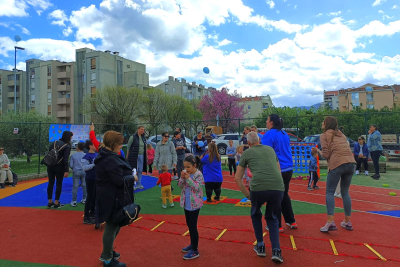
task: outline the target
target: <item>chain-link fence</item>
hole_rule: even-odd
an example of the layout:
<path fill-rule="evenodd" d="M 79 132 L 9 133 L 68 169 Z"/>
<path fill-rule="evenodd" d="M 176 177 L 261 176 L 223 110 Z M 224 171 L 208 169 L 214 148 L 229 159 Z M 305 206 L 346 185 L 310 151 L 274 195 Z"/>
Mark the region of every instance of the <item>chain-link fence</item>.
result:
<path fill-rule="evenodd" d="M 50 144 L 49 140 L 50 128 L 51 124 L 47 123 L 9 122 L 0 122 L 0 147 L 4 147 L 4 153 L 9 156 L 12 170 L 19 175 L 42 173 L 46 171 L 45 166 L 39 164 L 41 160 L 49 149 Z M 180 128 L 187 138 L 191 140 L 197 135 L 197 131 L 201 130 L 205 132 L 206 127 L 213 126 L 214 133 L 236 133 L 241 135 L 246 126 L 256 125 L 261 133 L 266 130 L 266 122 L 267 118 L 250 118 L 246 119 L 236 119 L 222 120 L 169 122 L 170 121 L 151 123 L 123 124 L 95 124 L 95 131 L 98 141 L 102 141 L 102 137 L 105 132 L 111 130 L 121 132 L 125 138 L 125 143 L 127 143 L 130 136 L 136 132 L 138 126 L 145 126 L 146 137 L 150 140 L 157 142 L 161 140 L 160 136 L 162 132 L 167 131 L 172 135 L 176 128 Z M 361 113 L 339 114 L 329 115 L 336 117 L 343 128 L 345 135 L 354 140 L 357 140 L 358 136 L 367 134 L 368 130 L 370 124 L 376 124 L 382 134 L 400 134 L 400 112 L 377 112 L 375 113 Z M 300 116 L 282 117 L 284 124 L 284 128 L 295 137 L 302 139 L 309 135 L 319 134 L 322 132 L 321 125 L 323 120 L 326 115 L 322 114 L 312 114 L 314 115 Z M 78 142 L 74 141 L 73 146 Z M 220 131 L 216 132 L 219 127 Z M 76 150 L 72 149 L 72 153 Z"/>

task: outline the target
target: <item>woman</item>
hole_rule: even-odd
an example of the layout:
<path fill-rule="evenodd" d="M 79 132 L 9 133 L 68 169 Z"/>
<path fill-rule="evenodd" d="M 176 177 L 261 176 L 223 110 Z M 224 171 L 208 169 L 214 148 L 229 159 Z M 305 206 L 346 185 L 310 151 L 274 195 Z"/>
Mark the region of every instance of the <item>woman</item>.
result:
<path fill-rule="evenodd" d="M 289 184 L 292 178 L 293 170 L 293 163 L 291 150 L 290 145 L 290 140 L 288 135 L 283 129 L 283 120 L 279 116 L 275 114 L 271 114 L 266 122 L 266 126 L 269 130 L 264 135 L 262 141 L 262 145 L 267 145 L 273 148 L 278 158 L 281 170 L 282 178 L 285 186 L 285 190 L 281 205 L 281 212 L 287 225 L 292 229 L 297 229 L 298 226 L 295 220 L 290 197 L 288 193 L 289 189 Z M 283 232 L 280 212 L 278 216 L 279 222 L 279 232 Z"/>
<path fill-rule="evenodd" d="M 194 139 L 192 143 L 193 153 L 196 156 L 200 156 L 205 152 L 205 148 L 207 144 L 207 142 L 204 136 L 203 135 L 201 130 L 199 131 L 198 131 L 197 135 Z M 200 141 L 203 142 L 204 145 L 203 146 L 199 146 L 198 144 Z"/>
<path fill-rule="evenodd" d="M 145 136 L 145 130 L 144 126 L 138 126 L 136 133 L 129 138 L 127 146 L 127 153 L 126 157 L 131 167 L 131 170 L 136 169 L 137 171 L 138 181 L 134 189 L 134 190 L 139 189 L 144 189 L 141 181 L 142 179 L 142 172 L 147 172 L 147 157 L 146 146 L 147 142 Z"/>
<path fill-rule="evenodd" d="M 162 140 L 157 143 L 155 154 L 154 163 L 155 170 L 156 169 L 160 171 L 161 170 L 161 166 L 165 164 L 168 166 L 168 171 L 171 175 L 172 174 L 172 170 L 177 166 L 177 153 L 173 142 L 169 140 L 169 133 L 167 132 L 163 132 L 162 135 Z"/>
<path fill-rule="evenodd" d="M 94 162 L 96 166 L 96 202 L 98 209 L 98 214 L 100 222 L 106 222 L 103 238 L 103 251 L 99 260 L 104 261 L 104 266 L 118 266 L 122 267 L 127 265 L 118 262 L 120 254 L 113 251 L 113 247 L 114 241 L 120 230 L 120 226 L 112 221 L 114 213 L 127 205 L 133 203 L 134 198 L 133 191 L 134 180 L 138 180 L 132 176 L 132 169 L 126 159 L 118 155 L 124 140 L 123 134 L 113 131 L 109 131 L 104 134 L 103 143 L 99 149 L 99 153 Z"/>
<path fill-rule="evenodd" d="M 323 122 L 322 125 L 323 132 L 320 137 L 322 151 L 321 153 L 323 157 L 327 159 L 329 171 L 327 177 L 326 190 L 327 222 L 325 226 L 319 229 L 321 232 L 336 231 L 337 228 L 334 222 L 334 213 L 335 203 L 334 194 L 337 185 L 340 179 L 341 194 L 344 208 L 345 218 L 341 225 L 341 226 L 350 231 L 354 230 L 353 229 L 350 219 L 351 213 L 351 199 L 349 193 L 349 189 L 354 172 L 355 166 L 355 162 L 353 154 L 348 145 L 346 136 L 342 132 L 338 130 L 338 122 L 335 117 L 327 116 Z"/>
<path fill-rule="evenodd" d="M 178 179 L 181 177 L 181 173 L 183 169 L 183 162 L 185 158 L 186 147 L 186 143 L 185 139 L 181 137 L 181 133 L 177 131 L 174 132 L 174 137 L 173 141 L 177 155 L 177 165 L 176 170 L 174 167 L 174 179 Z"/>
<path fill-rule="evenodd" d="M 59 202 L 60 196 L 61 196 L 63 179 L 69 176 L 69 165 L 68 163 L 70 154 L 71 146 L 71 142 L 73 135 L 73 133 L 69 131 L 64 131 L 61 138 L 50 145 L 49 150 L 50 151 L 54 148 L 58 150 L 58 162 L 56 165 L 47 167 L 48 177 L 49 182 L 47 189 L 48 203 L 47 207 L 50 208 L 52 207 L 56 209 L 64 207 L 64 205 Z M 53 195 L 54 183 L 56 182 L 55 202 L 52 199 Z"/>
<path fill-rule="evenodd" d="M 369 153 L 368 146 L 365 141 L 365 138 L 362 136 L 361 135 L 358 139 L 358 143 L 355 143 L 354 146 L 354 154 L 357 165 L 356 168 L 356 175 L 359 175 L 360 171 L 361 164 L 363 163 L 365 171 L 365 175 L 367 176 L 369 175 L 368 170 L 368 159 Z"/>
<path fill-rule="evenodd" d="M 214 201 L 220 201 L 221 190 L 221 186 L 223 181 L 222 171 L 221 158 L 218 152 L 217 147 L 215 143 L 209 143 L 208 146 L 208 154 L 201 157 L 201 162 L 203 166 L 203 175 L 205 183 L 206 192 L 207 198 L 207 202 L 212 202 L 212 196 L 213 190 L 215 193 Z"/>
<path fill-rule="evenodd" d="M 380 178 L 379 169 L 379 162 L 380 154 L 381 156 L 383 150 L 382 143 L 382 138 L 381 134 L 378 130 L 378 129 L 377 125 L 371 124 L 369 130 L 368 147 L 370 154 L 371 152 L 371 157 L 374 165 L 375 173 L 372 177 L 373 179 L 377 180 Z"/>
<path fill-rule="evenodd" d="M 246 126 L 244 129 L 244 130 L 240 139 L 239 142 L 242 142 L 243 147 L 243 151 L 247 150 L 249 147 L 247 140 L 247 135 L 251 130 L 249 126 Z"/>

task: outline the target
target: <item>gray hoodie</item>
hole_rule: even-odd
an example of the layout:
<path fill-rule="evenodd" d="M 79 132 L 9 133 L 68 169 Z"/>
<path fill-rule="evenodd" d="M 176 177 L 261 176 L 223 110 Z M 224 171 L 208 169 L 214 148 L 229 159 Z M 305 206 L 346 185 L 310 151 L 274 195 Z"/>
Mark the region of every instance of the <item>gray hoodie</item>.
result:
<path fill-rule="evenodd" d="M 166 164 L 167 165 L 169 170 L 174 169 L 174 164 L 178 163 L 177 162 L 177 154 L 175 148 L 174 143 L 168 140 L 165 144 L 162 144 L 162 141 L 158 142 L 156 148 L 155 153 L 154 164 L 158 170 L 161 170 L 161 165 Z"/>

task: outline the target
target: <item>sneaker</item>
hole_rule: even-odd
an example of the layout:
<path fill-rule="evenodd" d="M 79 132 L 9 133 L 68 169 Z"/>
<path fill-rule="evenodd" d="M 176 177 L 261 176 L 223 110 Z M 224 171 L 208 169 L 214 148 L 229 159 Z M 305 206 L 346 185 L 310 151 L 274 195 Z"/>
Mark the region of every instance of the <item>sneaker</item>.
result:
<path fill-rule="evenodd" d="M 97 230 L 101 228 L 101 224 L 100 223 L 96 223 L 94 227 L 96 230 Z"/>
<path fill-rule="evenodd" d="M 214 201 L 220 201 L 220 198 L 218 198 L 214 197 Z"/>
<path fill-rule="evenodd" d="M 365 175 L 368 176 L 369 176 L 369 172 L 367 171 L 365 171 Z"/>
<path fill-rule="evenodd" d="M 86 203 L 86 199 L 82 199 L 81 202 L 81 204 L 85 204 Z"/>
<path fill-rule="evenodd" d="M 172 203 L 171 202 L 170 207 L 174 207 L 174 203 Z"/>
<path fill-rule="evenodd" d="M 53 201 L 52 203 L 48 203 L 47 206 L 48 209 L 52 208 L 54 205 Z"/>
<path fill-rule="evenodd" d="M 283 227 L 280 227 L 279 229 L 279 233 L 283 233 L 284 232 Z M 268 226 L 267 225 L 265 228 L 268 232 L 269 230 Z"/>
<path fill-rule="evenodd" d="M 255 245 L 254 248 L 254 250 L 257 254 L 257 256 L 262 257 L 266 257 L 266 255 L 265 246 L 261 246 Z"/>
<path fill-rule="evenodd" d="M 77 202 L 76 201 L 72 201 L 70 205 L 73 207 L 76 207 L 77 206 Z"/>
<path fill-rule="evenodd" d="M 286 223 L 286 225 L 290 227 L 292 229 L 298 229 L 298 226 L 296 222 L 295 222 L 291 224 L 290 223 Z"/>
<path fill-rule="evenodd" d="M 336 193 L 335 191 L 334 196 L 334 197 L 341 198 L 342 198 L 341 194 L 340 193 Z"/>
<path fill-rule="evenodd" d="M 120 253 L 118 253 L 114 251 L 113 252 L 113 259 L 118 260 L 119 260 L 120 256 Z M 99 260 L 103 262 L 106 260 L 101 257 L 103 256 L 100 256 Z"/>
<path fill-rule="evenodd" d="M 178 180 L 178 176 L 175 176 L 174 175 L 173 180 Z"/>
<path fill-rule="evenodd" d="M 212 203 L 212 200 L 211 199 L 207 199 L 206 202 L 208 203 Z"/>
<path fill-rule="evenodd" d="M 64 204 L 58 203 L 59 204 L 54 204 L 53 207 L 55 209 L 59 209 L 64 207 Z"/>
<path fill-rule="evenodd" d="M 112 267 L 126 267 L 126 264 L 125 264 L 114 259 L 113 258 L 109 264 L 106 264 L 104 261 L 103 266 Z"/>
<path fill-rule="evenodd" d="M 84 216 L 83 224 L 89 224 L 90 225 L 95 224 L 95 220 L 91 218 L 85 218 Z"/>
<path fill-rule="evenodd" d="M 380 175 L 378 174 L 376 174 L 370 177 L 373 178 L 375 180 L 379 180 L 380 179 Z"/>
<path fill-rule="evenodd" d="M 17 186 L 13 184 L 9 184 L 9 187 L 15 187 Z"/>
<path fill-rule="evenodd" d="M 317 186 L 313 186 L 313 189 L 321 189 Z"/>
<path fill-rule="evenodd" d="M 360 174 L 359 170 L 356 170 L 356 175 L 359 175 Z"/>
<path fill-rule="evenodd" d="M 139 189 L 144 189 L 144 186 L 143 185 L 139 185 L 138 188 Z"/>
<path fill-rule="evenodd" d="M 4 183 L 1 183 L 0 185 L 0 189 L 5 189 L 5 187 Z"/>
<path fill-rule="evenodd" d="M 282 263 L 283 263 L 282 253 L 280 249 L 273 249 L 272 254 L 271 260 L 275 262 Z"/>
<path fill-rule="evenodd" d="M 321 232 L 336 231 L 338 230 L 334 222 L 335 221 L 333 221 L 329 223 L 327 222 L 324 227 L 320 228 L 320 230 Z"/>
<path fill-rule="evenodd" d="M 351 223 L 349 220 L 347 223 L 343 221 L 342 223 L 341 221 L 341 226 L 347 230 L 349 231 L 353 231 L 353 228 Z"/>
<path fill-rule="evenodd" d="M 309 191 L 313 191 L 313 188 L 309 186 L 307 189 Z"/>
<path fill-rule="evenodd" d="M 191 251 L 192 249 L 192 245 L 189 245 L 189 246 L 182 248 L 182 252 L 187 253 Z"/>
<path fill-rule="evenodd" d="M 135 192 L 138 188 L 138 186 L 134 186 L 134 190 Z"/>
<path fill-rule="evenodd" d="M 166 209 L 167 207 L 167 205 L 162 204 L 162 208 Z"/>
<path fill-rule="evenodd" d="M 194 259 L 199 257 L 199 251 L 190 250 L 188 253 L 183 256 L 183 259 L 188 260 Z"/>
<path fill-rule="evenodd" d="M 174 189 L 171 185 L 171 191 L 172 193 Z"/>

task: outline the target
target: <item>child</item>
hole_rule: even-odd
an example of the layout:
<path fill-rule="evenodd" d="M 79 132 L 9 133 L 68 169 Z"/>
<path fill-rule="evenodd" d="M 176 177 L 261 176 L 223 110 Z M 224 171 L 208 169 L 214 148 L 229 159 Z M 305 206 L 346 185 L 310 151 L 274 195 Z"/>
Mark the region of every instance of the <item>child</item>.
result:
<path fill-rule="evenodd" d="M 191 243 L 190 245 L 182 249 L 182 252 L 187 253 L 182 257 L 186 260 L 194 259 L 199 257 L 199 252 L 198 248 L 199 236 L 197 228 L 197 224 L 199 212 L 203 204 L 203 190 L 202 185 L 204 180 L 202 174 L 197 168 L 200 162 L 200 157 L 189 156 L 184 159 L 184 166 L 185 170 L 183 171 L 179 180 L 179 185 L 182 190 L 181 197 L 180 205 L 184 208 L 186 221 L 189 231 Z"/>
<path fill-rule="evenodd" d="M 159 180 L 158 178 L 157 184 L 158 186 L 161 182 L 162 205 L 163 208 L 167 208 L 167 197 L 169 200 L 170 206 L 174 208 L 174 205 L 171 190 L 172 175 L 168 172 L 168 167 L 165 163 L 161 168 L 162 174 L 159 175 Z"/>
<path fill-rule="evenodd" d="M 242 145 L 238 145 L 236 149 L 237 153 L 236 152 L 236 157 L 237 165 L 240 161 L 240 159 L 242 155 L 244 150 L 244 146 Z M 244 183 L 247 188 L 251 187 L 250 186 L 250 179 L 247 173 L 247 167 L 245 170 L 245 173 L 243 177 L 244 178 L 246 179 L 246 182 Z"/>
<path fill-rule="evenodd" d="M 235 175 L 236 173 L 236 165 L 235 158 L 236 150 L 234 146 L 233 148 L 233 140 L 229 140 L 229 147 L 228 147 L 226 152 L 228 156 L 228 160 L 230 175 L 232 175 L 232 168 L 234 172 Z"/>
<path fill-rule="evenodd" d="M 81 184 L 83 192 L 83 197 L 81 201 L 82 204 L 85 204 L 87 196 L 86 186 L 85 175 L 85 171 L 83 170 L 82 163 L 82 158 L 86 155 L 83 151 L 85 147 L 85 143 L 79 142 L 76 149 L 78 151 L 70 157 L 70 161 L 69 165 L 70 167 L 73 171 L 73 180 L 72 197 L 71 206 L 76 208 L 77 204 L 77 193 L 79 186 L 79 184 Z"/>
<path fill-rule="evenodd" d="M 318 189 L 320 188 L 316 185 L 317 183 L 319 178 L 317 173 L 318 167 L 317 160 L 318 152 L 316 148 L 313 148 L 311 151 L 311 156 L 309 164 L 309 171 L 310 177 L 308 185 L 308 190 L 311 191 L 314 189 Z M 313 184 L 313 187 L 310 186 Z"/>
<path fill-rule="evenodd" d="M 155 151 L 151 144 L 147 144 L 146 146 L 147 160 L 148 169 L 150 174 L 152 174 L 152 166 L 154 161 Z"/>
<path fill-rule="evenodd" d="M 86 174 L 86 181 L 87 197 L 85 205 L 84 214 L 84 219 L 83 224 L 95 224 L 95 198 L 96 182 L 95 167 L 94 160 L 97 156 L 96 149 L 91 141 L 87 140 L 86 143 L 86 149 L 88 149 L 88 153 L 82 158 L 82 167 Z"/>

